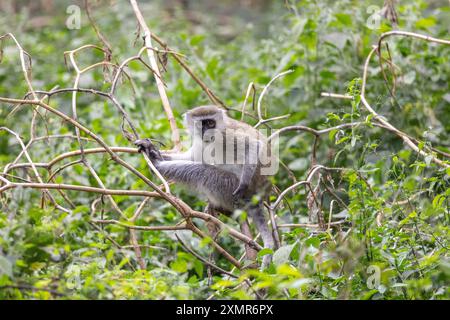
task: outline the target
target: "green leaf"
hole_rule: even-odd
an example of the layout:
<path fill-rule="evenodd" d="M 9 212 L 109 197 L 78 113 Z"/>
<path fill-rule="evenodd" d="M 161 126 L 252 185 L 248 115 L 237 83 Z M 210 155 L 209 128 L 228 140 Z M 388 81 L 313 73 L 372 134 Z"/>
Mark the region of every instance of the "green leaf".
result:
<path fill-rule="evenodd" d="M 11 262 L 5 257 L 4 256 L 0 256 L 0 275 L 5 274 L 9 277 L 11 278 L 13 277 L 12 266 Z"/>
<path fill-rule="evenodd" d="M 352 17 L 348 14 L 340 13 L 336 13 L 335 16 L 339 22 L 345 26 L 351 26 L 352 24 Z"/>
<path fill-rule="evenodd" d="M 338 131 L 338 129 L 334 129 L 330 131 L 328 135 L 328 136 L 330 140 L 330 141 L 334 141 L 335 140 L 335 136 Z"/>
<path fill-rule="evenodd" d="M 449 177 L 450 175 L 450 167 L 446 168 L 446 173 Z"/>
<path fill-rule="evenodd" d="M 308 246 L 312 246 L 316 248 L 319 248 L 320 244 L 321 241 L 319 237 L 312 237 L 308 239 L 305 242 L 306 245 Z"/>
<path fill-rule="evenodd" d="M 273 256 L 273 262 L 275 265 L 276 266 L 286 263 L 289 261 L 289 257 L 292 251 L 295 246 L 295 244 L 291 244 L 293 245 L 286 245 L 281 247 L 277 250 L 275 252 Z"/>
<path fill-rule="evenodd" d="M 194 269 L 197 274 L 199 277 L 200 278 L 204 277 L 203 276 L 204 267 L 203 263 L 199 260 L 195 260 L 194 263 Z"/>
<path fill-rule="evenodd" d="M 273 254 L 273 250 L 269 248 L 263 248 L 263 249 L 259 251 L 257 256 L 260 257 L 271 254 Z"/>
<path fill-rule="evenodd" d="M 175 272 L 183 273 L 187 272 L 188 268 L 188 266 L 187 262 L 183 259 L 178 259 L 173 262 L 172 262 L 170 266 L 172 270 L 177 271 Z"/>
<path fill-rule="evenodd" d="M 436 18 L 432 16 L 430 17 L 424 18 L 417 21 L 416 22 L 415 24 L 416 28 L 427 29 L 436 25 Z"/>

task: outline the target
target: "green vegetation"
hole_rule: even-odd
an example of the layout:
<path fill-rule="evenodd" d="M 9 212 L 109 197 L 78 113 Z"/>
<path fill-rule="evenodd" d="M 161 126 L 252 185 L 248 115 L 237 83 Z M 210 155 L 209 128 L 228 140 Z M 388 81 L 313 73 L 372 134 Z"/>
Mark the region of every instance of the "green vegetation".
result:
<path fill-rule="evenodd" d="M 70 209 L 70 213 L 56 208 L 47 196 L 43 202 L 42 190 L 23 186 L 6 190 L 0 194 L 0 299 L 205 299 L 211 296 L 224 299 L 254 299 L 256 294 L 245 285 L 248 278 L 254 289 L 266 288 L 267 299 L 449 299 L 450 143 L 450 46 L 403 36 L 393 36 L 382 42 L 381 66 L 376 52 L 369 63 L 365 97 L 372 108 L 401 133 L 387 130 L 360 100 L 365 59 L 382 34 L 397 29 L 449 40 L 450 9 L 447 1 L 403 1 L 395 5 L 399 24 L 378 16 L 371 6 L 382 6 L 383 1 L 249 1 L 226 1 L 215 4 L 210 1 L 187 1 L 189 8 L 182 7 L 181 1 L 140 1 L 139 5 L 152 32 L 167 43 L 195 73 L 231 110 L 230 115 L 239 119 L 249 83 L 254 84 L 256 94 L 249 93 L 245 121 L 256 124 L 255 105 L 265 85 L 278 74 L 289 69 L 294 71 L 275 80 L 262 100 L 263 117 L 291 116 L 267 123 L 274 130 L 296 124 L 319 130 L 335 127 L 315 141 L 315 136 L 305 131 L 290 131 L 280 135 L 280 158 L 283 164 L 271 181 L 281 190 L 306 179 L 317 164 L 336 170 L 318 169 L 311 181 L 311 189 L 303 185 L 290 192 L 275 211 L 278 225 L 295 224 L 302 226 L 278 228 L 283 245 L 274 253 L 274 263 L 266 270 L 233 270 L 234 278 L 215 271 L 209 280 L 206 264 L 183 247 L 176 237 L 206 260 L 213 251 L 210 238 L 201 238 L 189 231 L 133 231 L 126 226 L 170 226 L 183 221 L 179 212 L 164 199 L 149 198 L 137 220 L 129 221 L 143 200 L 140 196 L 112 195 L 127 220 L 114 209 L 108 196 L 75 190 L 49 191 L 57 203 Z M 32 10 L 32 1 L 17 1 L 19 9 L 12 14 L 0 13 L 0 36 L 10 31 L 32 58 L 31 68 L 25 56 L 25 64 L 35 90 L 47 91 L 74 87 L 76 73 L 65 52 L 90 43 L 104 47 L 82 7 L 80 29 L 69 30 L 66 26 L 68 1 L 60 1 L 46 12 L 43 8 Z M 115 94 L 141 137 L 152 137 L 172 149 L 171 132 L 152 73 L 136 60 L 126 69 Z M 44 182 L 99 187 L 93 171 L 108 189 L 153 191 L 149 186 L 105 153 L 85 155 L 92 171 L 76 157 L 66 158 L 49 170 L 36 168 Z M 96 26 L 112 49 L 111 62 L 118 64 L 138 53 L 143 44 L 142 33 L 136 33 L 137 20 L 127 0 L 89 8 Z M 6 127 L 19 134 L 25 144 L 34 137 L 76 134 L 72 124 L 43 109 L 0 101 L 0 127 Z M 124 119 L 109 99 L 92 93 L 77 93 L 77 120 L 105 141 L 108 146 L 134 147 L 120 129 Z M 182 114 L 192 106 L 212 103 L 203 90 L 169 53 L 159 53 L 163 81 L 178 125 L 182 128 Z M 0 97 L 22 99 L 29 90 L 23 75 L 19 53 L 11 38 L 1 39 Z M 27 149 L 34 163 L 45 163 L 66 152 L 81 149 L 76 138 L 38 139 Z M 79 87 L 109 92 L 114 74 L 114 67 L 98 67 L 82 75 Z M 23 150 L 14 135 L 3 129 L 0 133 L 0 172 L 4 172 Z M 52 107 L 72 117 L 72 91 L 43 100 Z M 100 50 L 88 49 L 74 56 L 81 69 L 108 58 Z M 1 177 L 13 182 L 39 182 L 31 167 L 13 169 Z M 244 244 L 223 231 L 218 243 L 237 259 L 244 253 Z M 141 155 L 121 152 L 120 157 L 158 184 Z M 171 185 L 172 193 L 200 212 L 206 204 L 179 186 Z M 217 255 L 216 264 L 229 272 L 233 266 L 223 256 Z M 238 218 L 220 217 L 228 225 L 239 231 Z M 322 97 L 321 92 L 349 95 L 350 99 Z M 408 134 L 419 151 L 411 149 L 400 136 Z M 99 144 L 91 140 L 82 142 L 85 149 L 98 148 Z M 134 237 L 141 246 L 141 259 L 133 248 Z M 126 225 L 98 223 L 94 220 L 116 220 Z M 206 233 L 205 223 L 199 219 L 194 222 Z M 23 154 L 17 163 L 31 162 Z M 344 123 L 359 123 L 345 127 L 334 128 Z M 260 251 L 259 259 L 270 251 Z M 273 192 L 272 203 L 279 197 Z M 91 138 L 82 131 L 81 138 Z"/>

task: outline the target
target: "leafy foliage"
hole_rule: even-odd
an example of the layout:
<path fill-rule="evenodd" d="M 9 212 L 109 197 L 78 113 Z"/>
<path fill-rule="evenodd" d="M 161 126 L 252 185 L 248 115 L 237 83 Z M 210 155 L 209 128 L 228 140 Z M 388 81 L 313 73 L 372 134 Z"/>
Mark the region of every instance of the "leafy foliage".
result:
<path fill-rule="evenodd" d="M 395 28 L 386 18 L 375 28 L 371 27 L 374 19 L 370 5 L 381 5 L 382 1 L 261 1 L 261 7 L 238 13 L 238 7 L 226 12 L 221 3 L 204 10 L 205 3 L 194 4 L 190 11 L 158 1 L 142 5 L 149 27 L 174 49 L 187 56 L 187 63 L 226 104 L 236 108 L 231 114 L 238 119 L 248 83 L 253 82 L 258 93 L 273 76 L 289 68 L 294 71 L 273 83 L 263 101 L 263 111 L 271 117 L 290 113 L 289 118 L 270 123 L 275 129 L 294 124 L 323 129 L 351 122 L 360 122 L 358 126 L 332 131 L 320 138 L 316 154 L 317 162 L 327 167 L 341 168 L 322 175 L 323 183 L 344 202 L 340 203 L 328 192 L 323 193 L 324 219 L 345 220 L 345 224 L 328 226 L 323 230 L 309 227 L 308 188 L 299 188 L 288 195 L 288 204 L 277 211 L 279 224 L 305 224 L 305 227 L 281 228 L 282 246 L 275 251 L 272 265 L 265 271 L 250 269 L 236 273 L 237 279 L 216 273 L 209 285 L 205 263 L 183 249 L 171 232 L 139 232 L 139 239 L 147 270 L 139 270 L 135 252 L 125 245 L 130 242 L 130 231 L 118 225 L 95 226 L 91 221 L 92 201 L 100 198 L 102 215 L 112 219 L 121 219 L 106 200 L 95 194 L 67 191 L 67 196 L 76 206 L 71 214 L 40 205 L 41 192 L 23 187 L 2 193 L 0 212 L 0 297 L 4 299 L 30 298 L 41 299 L 65 298 L 86 299 L 204 299 L 213 294 L 216 298 L 235 299 L 255 298 L 243 281 L 251 279 L 254 289 L 266 289 L 269 299 L 449 299 L 449 248 L 450 171 L 413 152 L 396 135 L 374 125 L 359 99 L 363 61 L 381 34 Z M 392 58 L 393 68 L 384 63 L 390 89 L 395 78 L 395 99 L 391 96 L 376 57 L 370 65 L 366 96 L 376 110 L 398 128 L 419 140 L 421 148 L 431 147 L 450 153 L 450 48 L 408 38 L 389 39 L 389 49 L 382 52 L 384 59 Z M 73 87 L 74 73 L 66 68 L 62 52 L 89 43 L 100 43 L 85 16 L 80 30 L 68 30 L 65 26 L 65 7 L 62 0 L 46 26 L 31 31 L 28 10 L 14 16 L 0 15 L 0 31 L 13 32 L 33 59 L 33 83 L 38 90 Z M 151 72 L 133 62 L 128 69 L 133 83 L 124 78 L 117 95 L 138 127 L 140 135 L 153 137 L 170 144 L 170 131 Z M 139 46 L 132 47 L 136 22 L 127 2 L 119 2 L 112 6 L 96 8 L 94 14 L 100 29 L 112 46 L 114 59 L 120 61 L 136 54 Z M 415 0 L 398 3 L 399 29 L 445 38 L 448 34 L 449 9 L 446 1 Z M 112 146 L 130 146 L 120 132 L 121 118 L 112 104 L 93 95 L 80 94 L 78 100 L 78 119 Z M 303 181 L 310 169 L 314 137 L 301 132 L 290 132 L 280 138 L 280 158 L 290 171 L 282 167 L 272 181 L 282 190 L 293 184 L 292 175 Z M 209 103 L 208 97 L 186 72 L 169 58 L 163 77 L 177 120 L 189 107 Z M 10 41 L 4 41 L 0 71 L 0 96 L 19 97 L 27 92 L 21 73 L 17 51 Z M 116 189 L 146 189 L 145 185 L 128 174 L 103 155 L 91 155 L 95 170 L 107 186 Z M 174 225 L 180 217 L 166 202 L 154 199 L 147 206 L 135 225 Z M 35 161 L 47 162 L 57 154 L 80 148 L 74 138 L 35 142 L 29 153 Z M 10 117 L 8 105 L 1 103 L 0 125 L 12 128 L 28 141 L 31 117 L 30 106 L 22 106 Z M 96 182 L 80 164 L 67 167 L 55 182 L 97 186 Z M 73 133 L 73 127 L 43 112 L 44 121 L 37 118 L 40 135 Z M 0 164 L 12 163 L 21 148 L 11 136 L 2 131 L 0 135 Z M 81 87 L 108 90 L 111 84 L 104 81 L 104 71 L 97 69 L 81 79 Z M 213 252 L 207 242 L 184 231 L 179 236 L 202 256 L 207 257 Z M 70 113 L 71 93 L 52 97 L 49 104 L 66 114 Z M 175 185 L 175 194 L 200 211 L 205 203 Z M 136 202 L 126 196 L 113 196 L 128 217 L 136 210 Z M 220 242 L 235 256 L 242 254 L 243 247 L 223 235 Z M 80 65 L 89 65 L 104 58 L 90 52 L 79 56 Z M 124 159 L 146 173 L 145 160 L 133 155 L 124 155 Z M 320 92 L 345 93 L 353 97 L 350 101 L 321 97 Z M 228 261 L 218 258 L 218 266 L 230 270 Z M 229 224 L 238 228 L 233 218 L 223 218 Z M 245 120 L 254 125 L 255 119 L 247 116 Z M 52 155 L 41 145 L 51 146 Z M 254 98 L 250 95 L 248 105 L 255 103 Z M 96 143 L 88 142 L 85 147 L 95 147 Z"/>

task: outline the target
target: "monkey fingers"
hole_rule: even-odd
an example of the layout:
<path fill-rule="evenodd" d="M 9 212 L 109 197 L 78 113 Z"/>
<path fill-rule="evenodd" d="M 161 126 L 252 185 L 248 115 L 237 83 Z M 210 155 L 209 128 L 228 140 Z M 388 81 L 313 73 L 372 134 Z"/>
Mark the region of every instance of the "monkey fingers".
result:
<path fill-rule="evenodd" d="M 137 140 L 133 143 L 138 147 L 138 152 L 145 152 L 151 160 L 162 160 L 162 156 L 158 150 L 153 144 L 149 138 L 148 138 Z"/>

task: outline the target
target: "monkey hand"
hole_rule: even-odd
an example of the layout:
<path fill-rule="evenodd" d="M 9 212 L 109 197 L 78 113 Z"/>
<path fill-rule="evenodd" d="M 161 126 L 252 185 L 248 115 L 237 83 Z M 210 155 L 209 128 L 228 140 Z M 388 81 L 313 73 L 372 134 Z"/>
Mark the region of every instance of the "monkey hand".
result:
<path fill-rule="evenodd" d="M 163 159 L 159 151 L 154 145 L 148 137 L 144 139 L 137 140 L 133 143 L 138 147 L 138 152 L 143 152 L 148 155 L 151 161 L 156 160 L 163 160 Z"/>
<path fill-rule="evenodd" d="M 232 194 L 233 198 L 233 203 L 235 207 L 237 207 L 241 206 L 244 202 L 246 192 L 248 188 L 248 187 L 242 184 L 240 184 L 233 192 Z"/>

